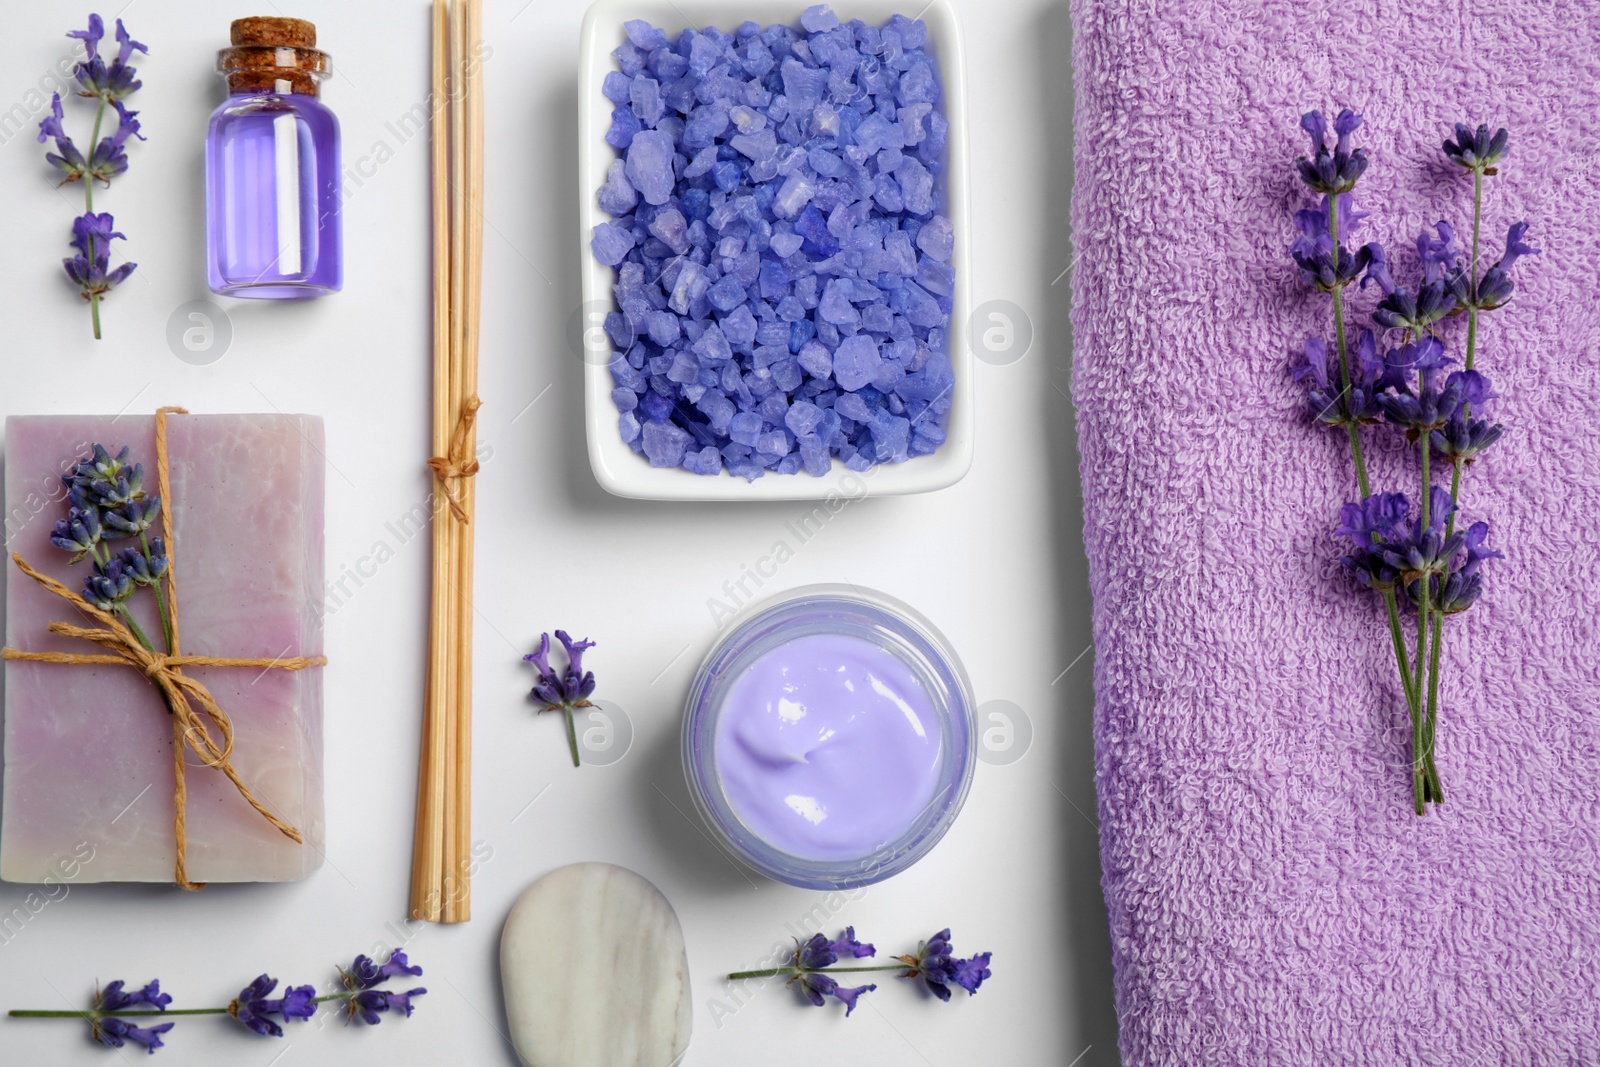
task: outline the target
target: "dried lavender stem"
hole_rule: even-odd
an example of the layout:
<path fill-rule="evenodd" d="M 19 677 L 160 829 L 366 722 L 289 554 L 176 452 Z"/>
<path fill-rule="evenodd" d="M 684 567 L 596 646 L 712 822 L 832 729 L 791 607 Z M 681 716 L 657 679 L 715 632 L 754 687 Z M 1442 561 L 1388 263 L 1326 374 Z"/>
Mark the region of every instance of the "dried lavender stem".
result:
<path fill-rule="evenodd" d="M 1442 618 L 1436 615 L 1434 621 L 1431 654 L 1429 658 L 1425 737 L 1425 761 L 1436 803 L 1442 802 L 1442 792 L 1434 759 L 1434 743 L 1436 726 L 1442 631 Z M 1468 326 L 1464 367 L 1472 370 L 1475 362 L 1479 310 L 1476 304 L 1478 277 L 1478 255 L 1481 227 L 1482 171 L 1475 168 L 1472 242 L 1470 264 L 1472 304 L 1468 307 Z M 1463 465 L 1457 461 L 1453 466 L 1450 491 L 1452 503 L 1459 502 Z M 1423 441 L 1424 471 L 1431 451 L 1431 436 Z M 1447 522 L 1446 537 L 1454 532 L 1457 515 L 1454 511 Z M 1463 405 L 1461 416 L 1464 420 L 1470 416 L 1471 407 L 1469 403 Z"/>
<path fill-rule="evenodd" d="M 564 708 L 564 712 L 569 740 L 569 745 L 574 767 L 580 767 L 580 757 L 572 704 L 567 704 Z"/>
<path fill-rule="evenodd" d="M 1384 596 L 1396 665 L 1402 679 L 1403 691 L 1414 727 L 1422 712 L 1418 683 L 1414 681 L 1401 629 L 1396 598 L 1393 590 L 1386 590 Z M 1344 305 L 1341 288 L 1335 288 L 1332 292 L 1338 354 L 1340 363 L 1342 398 L 1348 395 L 1350 386 Z M 1370 484 L 1358 430 L 1354 422 L 1346 422 L 1346 428 L 1359 489 L 1362 499 L 1370 495 Z M 1339 246 L 1337 196 L 1332 194 L 1329 201 L 1329 229 L 1337 257 Z"/>
<path fill-rule="evenodd" d="M 228 1014 L 230 1009 L 226 1007 L 210 1008 L 119 1010 L 110 1011 L 86 1010 L 48 1010 L 14 1009 L 8 1011 L 7 1016 L 17 1018 L 60 1018 L 89 1019 L 119 1017 L 153 1017 Z M 339 992 L 313 998 L 310 1003 L 319 1004 L 334 1000 L 349 999 L 354 996 L 355 992 Z"/>
<path fill-rule="evenodd" d="M 90 141 L 90 158 L 100 139 L 100 132 L 106 104 L 106 97 L 102 94 L 98 97 L 99 101 Z M 94 339 L 101 340 L 101 329 L 99 313 L 99 293 L 91 293 L 89 297 Z M 93 213 L 93 176 L 85 173 L 84 180 L 86 213 Z M 87 248 L 86 255 L 91 263 L 94 259 L 94 239 L 91 233 L 87 238 Z"/>
<path fill-rule="evenodd" d="M 133 635 L 148 651 L 155 652 L 154 646 L 125 604 L 119 604 L 116 609 L 125 618 L 126 623 Z"/>
<path fill-rule="evenodd" d="M 806 969 L 791 966 L 787 967 L 730 973 L 726 976 L 728 980 L 740 980 L 759 977 L 798 976 L 808 973 L 824 973 L 828 974 L 894 971 L 907 971 L 908 965 L 904 962 L 887 965 L 848 967 L 830 967 Z"/>
<path fill-rule="evenodd" d="M 173 634 L 170 615 L 161 581 L 157 580 L 153 587 L 155 594 L 164 637 L 166 651 L 170 656 L 174 651 Z M 147 534 L 141 531 L 140 538 L 141 547 L 147 559 L 152 556 Z"/>

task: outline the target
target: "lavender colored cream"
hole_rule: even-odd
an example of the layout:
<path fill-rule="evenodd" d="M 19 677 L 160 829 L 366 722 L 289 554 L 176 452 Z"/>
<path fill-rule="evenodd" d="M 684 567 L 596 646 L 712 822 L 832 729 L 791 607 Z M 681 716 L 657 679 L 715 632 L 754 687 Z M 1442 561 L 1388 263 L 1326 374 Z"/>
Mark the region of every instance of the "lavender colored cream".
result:
<path fill-rule="evenodd" d="M 841 633 L 817 633 L 793 638 L 761 654 L 732 682 L 723 701 L 715 733 L 715 764 L 730 809 L 755 835 L 782 852 L 813 859 L 848 859 L 866 856 L 905 835 L 941 789 L 942 731 L 936 703 L 912 669 L 890 651 L 862 637 Z"/>

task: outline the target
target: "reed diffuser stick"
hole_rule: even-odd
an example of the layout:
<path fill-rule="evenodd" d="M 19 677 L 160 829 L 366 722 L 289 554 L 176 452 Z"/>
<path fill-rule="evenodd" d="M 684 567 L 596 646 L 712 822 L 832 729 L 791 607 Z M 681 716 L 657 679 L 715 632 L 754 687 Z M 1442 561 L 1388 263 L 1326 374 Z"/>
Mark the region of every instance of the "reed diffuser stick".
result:
<path fill-rule="evenodd" d="M 436 102 L 432 156 L 435 280 L 433 444 L 436 500 L 429 654 L 410 915 L 427 921 L 462 922 L 470 919 L 471 716 L 473 532 L 479 318 L 481 281 L 483 165 L 482 94 L 478 39 L 481 35 L 481 0 L 434 0 L 433 83 Z"/>
<path fill-rule="evenodd" d="M 449 587 L 450 524 L 443 520 L 440 479 L 435 478 L 433 538 L 433 560 L 428 669 L 421 749 L 413 870 L 409 914 L 412 919 L 438 920 L 442 894 L 443 848 L 444 742 L 446 725 L 447 653 L 442 615 L 445 592 Z M 431 147 L 433 286 L 433 356 L 434 382 L 432 446 L 435 457 L 447 455 L 451 430 L 448 393 L 436 384 L 448 380 L 450 362 L 451 248 L 447 200 L 449 185 L 449 142 L 448 117 L 436 112 Z M 431 79 L 432 99 L 440 102 L 447 98 L 449 82 L 447 7 L 445 0 L 436 0 L 433 6 Z"/>
<path fill-rule="evenodd" d="M 481 0 L 457 1 L 465 11 L 465 32 L 460 36 L 471 75 L 466 79 L 464 136 L 465 180 L 465 289 L 459 383 L 464 431 L 462 453 L 475 458 L 482 244 L 483 152 L 483 95 L 478 60 L 482 21 Z M 453 914 L 447 909 L 446 921 L 463 922 L 470 919 L 471 750 L 473 625 L 475 478 L 461 482 L 461 504 L 465 517 L 458 530 L 455 591 L 457 599 L 455 636 L 458 644 L 455 703 L 456 729 L 453 808 L 453 853 L 446 877 L 454 886 L 446 901 L 454 905 Z"/>

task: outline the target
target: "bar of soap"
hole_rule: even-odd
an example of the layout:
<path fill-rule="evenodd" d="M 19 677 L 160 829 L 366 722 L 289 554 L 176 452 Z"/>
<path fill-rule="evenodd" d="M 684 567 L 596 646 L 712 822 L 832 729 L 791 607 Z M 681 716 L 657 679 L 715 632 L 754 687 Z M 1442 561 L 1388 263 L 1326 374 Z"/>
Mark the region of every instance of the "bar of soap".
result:
<path fill-rule="evenodd" d="M 324 578 L 324 466 L 321 418 L 279 414 L 169 415 L 168 424 L 174 547 L 184 653 L 240 658 L 319 656 Z M 0 878 L 17 883 L 63 877 L 64 863 L 76 867 L 75 882 L 167 882 L 175 875 L 173 738 L 170 716 L 156 690 L 130 667 L 5 662 L 3 806 L 0 810 Z M 304 835 L 303 845 L 288 839 L 251 808 L 226 777 L 187 751 L 187 871 L 195 882 L 268 882 L 300 879 L 321 865 L 323 850 L 322 668 L 294 671 L 231 667 L 190 668 L 231 718 L 235 732 L 234 768 L 265 806 Z M 146 492 L 157 490 L 153 416 L 25 416 L 6 420 L 6 644 L 28 651 L 99 652 L 93 645 L 47 633 L 50 621 L 84 622 L 75 609 L 16 570 L 8 555 L 19 551 L 32 566 L 77 592 L 89 568 L 48 541 L 54 522 L 67 511 L 58 476 L 97 442 L 114 451 L 126 444 L 146 471 Z"/>
<path fill-rule="evenodd" d="M 687 957 L 679 921 L 669 902 L 652 883 L 626 868 L 594 862 L 568 865 L 543 876 L 519 896 L 506 921 L 501 942 L 501 967 L 506 1010 L 513 1045 L 525 1067 L 673 1067 L 688 1047 L 692 1021 Z"/>

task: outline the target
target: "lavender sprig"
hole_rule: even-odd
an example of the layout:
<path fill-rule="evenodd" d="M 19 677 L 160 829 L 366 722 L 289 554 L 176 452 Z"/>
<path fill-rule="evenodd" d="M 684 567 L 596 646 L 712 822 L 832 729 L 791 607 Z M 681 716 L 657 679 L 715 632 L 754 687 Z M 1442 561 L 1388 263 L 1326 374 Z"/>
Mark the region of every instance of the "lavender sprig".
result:
<path fill-rule="evenodd" d="M 286 986 L 279 997 L 272 996 L 279 982 L 265 973 L 249 983 L 224 1007 L 171 1009 L 172 996 L 161 991 L 159 982 L 154 980 L 138 991 L 127 992 L 123 981 L 116 981 L 97 991 L 89 1010 L 10 1010 L 12 1018 L 67 1018 L 88 1020 L 93 1038 L 108 1048 L 120 1048 L 130 1041 L 151 1053 L 165 1046 L 160 1036 L 174 1029 L 171 1021 L 147 1028 L 133 1024 L 129 1019 L 158 1016 L 231 1015 L 252 1032 L 265 1037 L 284 1037 L 283 1023 L 309 1020 L 323 1003 L 342 1002 L 347 1022 L 358 1021 L 374 1026 L 382 1021 L 382 1013 L 395 1012 L 410 1016 L 414 1009 L 412 999 L 428 992 L 420 987 L 401 992 L 381 987 L 393 977 L 421 975 L 422 968 L 410 964 L 403 950 L 394 949 L 382 966 L 359 954 L 349 968 L 338 968 L 344 988 L 319 996 L 312 985 Z"/>
<path fill-rule="evenodd" d="M 98 50 L 104 35 L 104 22 L 99 14 L 90 14 L 86 30 L 69 32 L 67 36 L 83 42 L 85 57 L 73 67 L 80 95 L 98 101 L 87 158 L 64 129 L 65 114 L 60 94 L 53 94 L 50 114 L 39 123 L 39 143 L 54 141 L 54 151 L 46 153 L 46 161 L 62 174 L 60 184 L 84 183 L 85 213 L 74 220 L 71 242 L 76 254 L 63 260 L 64 271 L 90 306 L 95 339 L 101 339 L 100 300 L 136 270 L 136 264 L 128 261 L 114 268 L 110 266 L 111 240 L 126 238 L 115 229 L 111 214 L 95 214 L 93 197 L 96 180 L 109 187 L 112 178 L 128 170 L 126 146 L 130 138 L 145 140 L 135 113 L 123 101 L 142 85 L 129 62 L 135 52 L 149 54 L 146 45 L 132 39 L 119 18 L 116 22 L 116 54 L 108 61 Z M 100 137 L 108 107 L 116 113 L 117 126 L 108 136 Z"/>
<path fill-rule="evenodd" d="M 114 455 L 102 445 L 96 443 L 88 456 L 78 460 L 61 478 L 70 507 L 66 518 L 57 522 L 50 538 L 55 546 L 73 554 L 72 564 L 88 559 L 92 566 L 82 589 L 83 597 L 97 608 L 120 616 L 140 643 L 152 651 L 157 650 L 129 606 L 141 588 L 153 590 L 167 654 L 173 652 L 170 615 L 161 582 L 170 566 L 164 539 L 149 533 L 162 508 L 160 497 L 145 493 L 143 464 L 129 463 L 130 450 L 124 447 Z M 108 541 L 136 540 L 138 545 L 113 553 Z"/>
<path fill-rule="evenodd" d="M 597 686 L 593 673 L 583 668 L 582 654 L 596 644 L 586 639 L 574 641 L 565 630 L 556 630 L 555 635 L 566 653 L 566 667 L 558 673 L 550 662 L 551 644 L 549 632 L 541 634 L 539 647 L 532 653 L 523 657 L 524 662 L 532 664 L 538 673 L 538 680 L 531 692 L 532 699 L 545 705 L 539 711 L 555 711 L 563 714 L 566 722 L 571 756 L 575 767 L 580 765 L 574 710 L 594 706 L 588 699 Z"/>
<path fill-rule="evenodd" d="M 1307 283 L 1332 295 L 1338 341 L 1337 370 L 1321 338 L 1306 338 L 1304 360 L 1293 373 L 1308 383 L 1308 401 L 1318 422 L 1347 429 L 1361 501 L 1344 506 L 1338 533 L 1351 539 L 1353 549 L 1342 561 L 1346 569 L 1385 598 L 1395 657 L 1413 726 L 1413 790 L 1417 815 L 1444 798 L 1434 760 L 1442 618 L 1468 609 L 1482 594 L 1481 562 L 1502 554 L 1486 546 L 1488 523 L 1476 522 L 1464 535 L 1455 532 L 1462 472 L 1503 435 L 1504 426 L 1479 416 L 1495 394 L 1488 378 L 1474 369 L 1479 313 L 1503 307 L 1516 288 L 1509 273 L 1520 258 L 1540 252 L 1526 242 L 1527 223 L 1518 222 L 1509 229 L 1504 256 L 1480 276 L 1478 260 L 1483 177 L 1495 175 L 1509 148 L 1508 133 L 1458 125 L 1444 152 L 1475 176 L 1471 252 L 1464 263 L 1454 227 L 1442 219 L 1416 239 L 1422 275 L 1412 288 L 1394 282 L 1382 245 L 1368 243 L 1361 287 L 1375 283 L 1383 295 L 1371 316 L 1378 329 L 1403 331 L 1402 342 L 1379 354 L 1370 331 L 1363 331 L 1354 371 L 1347 352 L 1342 292 L 1357 272 L 1339 260 L 1339 213 L 1356 218 L 1347 193 L 1366 168 L 1365 156 L 1348 142 L 1361 120 L 1344 111 L 1335 125 L 1341 139 L 1330 153 L 1325 144 L 1326 122 L 1318 112 L 1301 118 L 1317 158 L 1295 163 L 1306 186 L 1323 195 L 1321 208 L 1295 212 L 1296 241 L 1289 250 Z M 1404 494 L 1371 492 L 1357 428 L 1378 422 L 1379 414 L 1418 448 L 1421 488 L 1414 516 Z M 1464 364 L 1456 370 L 1439 331 L 1446 319 L 1464 314 L 1468 322 Z M 1418 615 L 1414 654 L 1408 652 L 1398 616 L 1402 601 Z M 1432 461 L 1436 458 L 1453 467 L 1449 492 L 1432 483 Z M 1312 269 L 1319 254 L 1332 259 L 1329 269 Z"/>
<path fill-rule="evenodd" d="M 819 932 L 803 943 L 796 939 L 792 962 L 786 967 L 729 973 L 729 981 L 768 977 L 786 977 L 786 985 L 796 988 L 812 1005 L 822 1007 L 830 996 L 844 1004 L 848 1018 L 862 995 L 878 988 L 874 983 L 849 988 L 840 985 L 834 975 L 898 970 L 898 977 L 918 980 L 940 1001 L 950 1001 L 952 984 L 974 995 L 984 980 L 992 976 L 989 965 L 993 953 L 985 952 L 963 959 L 954 957 L 948 927 L 920 944 L 914 953 L 893 957 L 897 963 L 866 966 L 834 966 L 840 958 L 858 959 L 875 956 L 875 946 L 857 941 L 853 927 L 847 927 L 838 939 L 831 940 Z"/>

